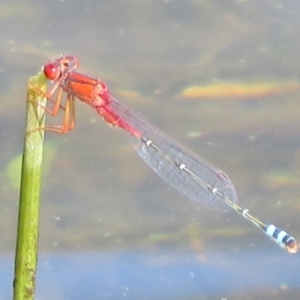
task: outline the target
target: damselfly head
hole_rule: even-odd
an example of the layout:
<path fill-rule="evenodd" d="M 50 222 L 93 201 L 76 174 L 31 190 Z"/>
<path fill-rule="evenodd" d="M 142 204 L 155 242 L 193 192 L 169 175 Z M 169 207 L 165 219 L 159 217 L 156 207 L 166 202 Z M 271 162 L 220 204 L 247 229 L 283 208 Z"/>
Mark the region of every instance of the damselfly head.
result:
<path fill-rule="evenodd" d="M 63 56 L 52 62 L 47 63 L 44 67 L 44 73 L 47 79 L 48 79 L 52 81 L 56 80 L 62 76 L 66 75 L 66 74 L 75 69 L 78 67 L 79 63 L 78 59 L 74 56 L 70 55 L 65 55 L 67 56 Z"/>

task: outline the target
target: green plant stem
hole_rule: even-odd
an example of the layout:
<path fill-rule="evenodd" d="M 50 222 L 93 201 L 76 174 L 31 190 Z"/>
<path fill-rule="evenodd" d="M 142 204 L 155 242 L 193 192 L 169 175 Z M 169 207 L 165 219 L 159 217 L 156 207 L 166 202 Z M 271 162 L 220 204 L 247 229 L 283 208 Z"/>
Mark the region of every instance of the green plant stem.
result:
<path fill-rule="evenodd" d="M 27 97 L 27 114 L 26 127 L 22 165 L 19 210 L 15 261 L 15 266 L 13 299 L 17 300 L 34 299 L 36 274 L 38 255 L 39 212 L 40 195 L 41 185 L 41 172 L 43 152 L 45 117 L 45 110 L 37 104 L 46 105 L 46 99 L 43 95 L 46 91 L 47 87 L 45 78 L 42 71 L 37 76 L 31 77 L 28 82 Z"/>

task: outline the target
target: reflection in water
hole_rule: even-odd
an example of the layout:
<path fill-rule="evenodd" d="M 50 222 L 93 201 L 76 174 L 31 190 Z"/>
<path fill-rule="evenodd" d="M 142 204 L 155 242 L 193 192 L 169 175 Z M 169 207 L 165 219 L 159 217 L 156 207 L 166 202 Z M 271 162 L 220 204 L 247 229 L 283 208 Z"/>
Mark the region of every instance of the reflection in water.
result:
<path fill-rule="evenodd" d="M 210 253 L 206 256 L 193 253 L 177 252 L 170 253 L 170 249 L 166 249 L 158 253 L 152 252 L 111 252 L 99 254 L 91 253 L 77 254 L 73 253 L 63 254 L 43 255 L 39 260 L 39 267 L 37 283 L 37 298 L 45 300 L 60 299 L 78 300 L 87 299 L 108 299 L 112 300 L 123 299 L 141 299 L 145 300 L 159 299 L 163 300 L 174 299 L 240 299 L 244 293 L 252 299 L 271 297 L 271 299 L 296 299 L 300 289 L 298 271 L 300 267 L 300 260 L 294 256 L 289 256 L 282 252 L 272 254 L 263 252 L 252 252 L 236 253 L 231 257 L 218 253 Z M 9 299 L 11 291 L 12 265 L 12 258 L 2 257 L 0 261 L 0 283 L 1 299 Z"/>

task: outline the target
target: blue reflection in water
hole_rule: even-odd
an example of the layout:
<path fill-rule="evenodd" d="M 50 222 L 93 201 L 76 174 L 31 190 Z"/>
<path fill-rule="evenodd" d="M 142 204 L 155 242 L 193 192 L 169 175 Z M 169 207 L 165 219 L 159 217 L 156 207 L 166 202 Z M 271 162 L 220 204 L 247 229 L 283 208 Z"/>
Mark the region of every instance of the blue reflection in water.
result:
<path fill-rule="evenodd" d="M 39 267 L 37 285 L 37 299 L 79 299 L 189 299 L 195 297 L 227 297 L 235 293 L 244 294 L 257 293 L 261 290 L 267 291 L 282 286 L 292 289 L 300 289 L 298 270 L 300 270 L 300 261 L 297 255 L 292 256 L 285 253 L 271 254 L 267 252 L 259 253 L 240 253 L 231 257 L 211 252 L 206 259 L 200 259 L 196 253 L 156 253 L 146 252 L 125 252 L 70 254 L 60 254 L 42 255 L 39 260 Z M 2 257 L 0 259 L 0 285 L 1 299 L 11 299 L 13 268 L 13 257 Z"/>

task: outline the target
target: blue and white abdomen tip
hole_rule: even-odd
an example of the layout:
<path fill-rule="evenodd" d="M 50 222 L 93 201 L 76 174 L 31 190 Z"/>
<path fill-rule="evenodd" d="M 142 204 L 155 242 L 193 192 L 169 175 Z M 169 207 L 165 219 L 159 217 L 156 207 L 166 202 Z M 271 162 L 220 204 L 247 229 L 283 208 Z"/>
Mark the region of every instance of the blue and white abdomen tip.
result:
<path fill-rule="evenodd" d="M 272 239 L 279 245 L 290 253 L 296 253 L 299 249 L 300 245 L 299 244 L 294 237 L 291 236 L 284 231 L 276 227 L 275 225 L 271 224 L 272 225 L 268 225 L 265 231 L 266 235 Z"/>

